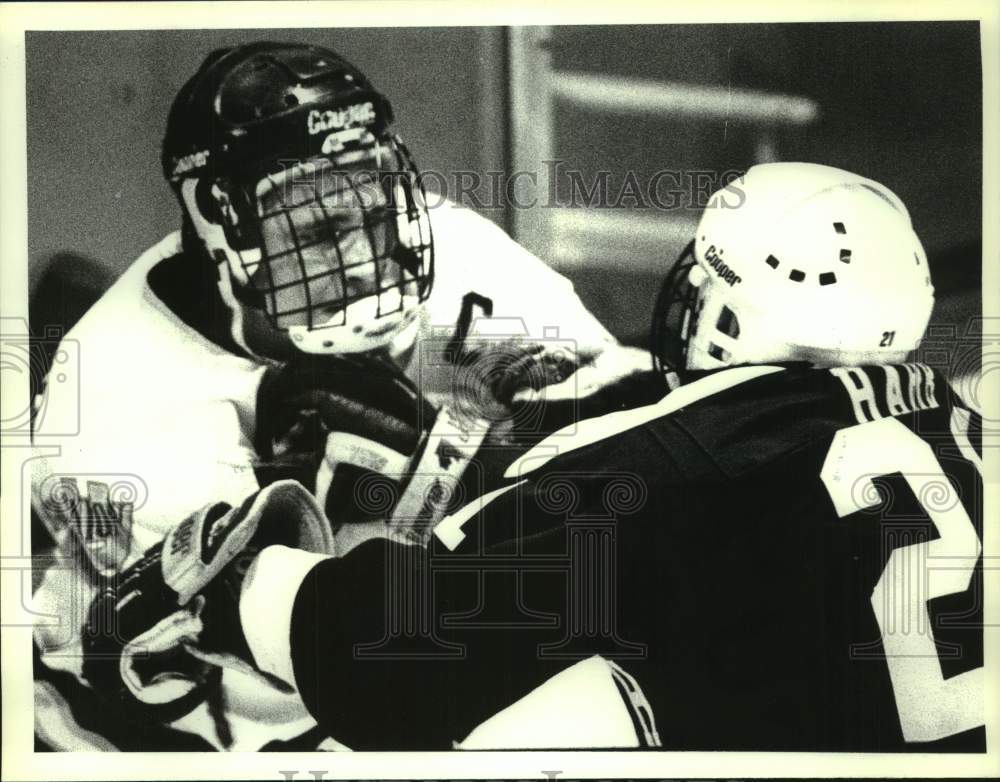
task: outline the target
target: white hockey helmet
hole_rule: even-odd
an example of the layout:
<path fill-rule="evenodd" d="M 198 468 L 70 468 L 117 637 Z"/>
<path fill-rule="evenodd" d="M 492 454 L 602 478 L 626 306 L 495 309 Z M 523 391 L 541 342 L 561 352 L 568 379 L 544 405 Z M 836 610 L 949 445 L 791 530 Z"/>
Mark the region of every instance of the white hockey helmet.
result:
<path fill-rule="evenodd" d="M 802 360 L 825 366 L 900 362 L 920 344 L 935 300 L 925 253 L 901 200 L 884 185 L 846 171 L 817 164 L 787 162 L 757 165 L 712 196 L 698 226 L 696 236 L 664 282 L 654 316 L 652 344 L 656 366 L 665 369 L 711 369 L 730 365 Z"/>

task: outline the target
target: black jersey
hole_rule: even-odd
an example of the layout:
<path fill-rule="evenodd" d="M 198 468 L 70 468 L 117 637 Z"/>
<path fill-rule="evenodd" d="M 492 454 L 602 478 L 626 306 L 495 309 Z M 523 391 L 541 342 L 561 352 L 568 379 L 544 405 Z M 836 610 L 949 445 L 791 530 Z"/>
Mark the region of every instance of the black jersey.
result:
<path fill-rule="evenodd" d="M 982 492 L 979 420 L 929 367 L 913 364 L 856 368 L 744 367 L 709 373 L 653 406 L 583 424 L 561 441 L 551 437 L 521 461 L 509 485 L 441 523 L 429 550 L 374 541 L 315 569 L 299 593 L 291 625 L 296 680 L 308 706 L 332 736 L 354 748 L 427 749 L 451 747 L 482 722 L 583 660 L 601 659 L 635 727 L 636 743 L 681 750 L 983 751 Z"/>

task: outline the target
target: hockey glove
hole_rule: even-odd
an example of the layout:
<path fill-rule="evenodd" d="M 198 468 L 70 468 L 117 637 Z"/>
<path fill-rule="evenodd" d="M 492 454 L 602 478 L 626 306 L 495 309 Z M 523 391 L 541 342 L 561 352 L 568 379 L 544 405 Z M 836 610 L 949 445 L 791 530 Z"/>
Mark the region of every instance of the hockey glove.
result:
<path fill-rule="evenodd" d="M 162 542 L 149 549 L 139 561 L 102 585 L 89 610 L 83 638 L 84 657 L 83 674 L 96 689 L 127 707 L 141 709 L 160 721 L 175 720 L 198 705 L 220 680 L 222 667 L 230 667 L 267 678 L 255 669 L 239 623 L 238 604 L 243 576 L 256 554 L 265 546 L 278 544 L 319 553 L 334 554 L 331 532 L 312 496 L 295 481 L 280 481 L 252 495 L 238 509 L 222 503 L 207 506 L 175 526 Z"/>

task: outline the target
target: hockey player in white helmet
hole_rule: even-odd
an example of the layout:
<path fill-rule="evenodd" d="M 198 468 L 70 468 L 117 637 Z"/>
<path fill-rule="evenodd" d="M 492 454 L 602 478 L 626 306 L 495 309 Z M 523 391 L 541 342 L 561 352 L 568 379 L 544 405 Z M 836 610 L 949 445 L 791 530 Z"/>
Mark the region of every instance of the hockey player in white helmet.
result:
<path fill-rule="evenodd" d="M 900 362 L 919 345 L 930 317 L 934 296 L 924 250 L 910 223 L 909 213 L 898 197 L 882 184 L 842 170 L 817 164 L 779 163 L 756 166 L 710 199 L 693 240 L 663 286 L 654 321 L 654 338 L 660 345 L 656 357 L 661 366 L 702 370 L 734 365 L 800 360 L 823 366 Z"/>
<path fill-rule="evenodd" d="M 36 634 L 40 676 L 37 724 L 41 741 L 54 748 L 79 747 L 98 729 L 117 747 L 137 750 L 162 746 L 255 749 L 290 740 L 314 749 L 315 722 L 294 694 L 229 669 L 172 706 L 114 693 L 80 730 L 64 717 L 68 691 L 87 691 L 92 684 L 81 667 L 80 627 L 90 599 L 191 514 L 220 502 L 236 506 L 280 475 L 258 438 L 282 409 L 262 409 L 262 388 L 294 364 L 292 379 L 319 383 L 321 360 L 348 356 L 359 372 L 341 386 L 335 420 L 324 420 L 327 429 L 345 429 L 355 459 L 370 465 L 386 452 L 383 386 L 413 404 L 402 418 L 452 403 L 456 369 L 471 354 L 482 384 L 471 395 L 503 412 L 518 393 L 549 383 L 596 388 L 642 367 L 641 354 L 622 348 L 582 305 L 569 282 L 476 213 L 446 201 L 429 210 L 412 157 L 394 130 L 391 104 L 358 69 L 330 50 L 314 46 L 263 42 L 214 51 L 179 92 L 170 111 L 161 157 L 164 172 L 182 207 L 182 227 L 143 254 L 65 336 L 80 349 L 79 393 L 53 376 L 40 403 L 35 436 L 40 456 L 33 461 L 33 507 L 56 541 L 56 559 L 33 596 L 39 616 L 61 617 L 55 625 L 40 620 Z M 417 455 L 437 453 L 423 424 L 450 422 L 444 415 L 412 423 L 407 449 L 394 451 L 393 476 L 399 485 L 421 467 L 428 491 L 435 485 Z M 490 316 L 510 322 L 504 339 L 479 341 L 476 330 Z M 478 360 L 493 345 L 499 346 L 503 367 L 495 373 Z M 56 423 L 78 410 L 79 430 L 70 435 Z M 152 721 L 135 715 L 154 705 Z M 553 337 L 558 339 L 559 356 L 551 358 Z M 436 449 L 448 454 L 440 431 Z"/>
<path fill-rule="evenodd" d="M 824 166 L 784 163 L 755 167 L 712 201 L 694 239 L 694 260 L 677 266 L 657 306 L 653 345 L 658 365 L 673 376 L 675 388 L 654 405 L 606 414 L 543 442 L 506 470 L 509 482 L 436 525 L 433 550 L 379 538 L 334 558 L 310 543 L 318 512 L 304 501 L 283 539 L 268 531 L 268 520 L 287 511 L 289 488 L 266 490 L 245 508 L 195 516 L 159 550 L 152 550 L 99 605 L 129 629 L 118 666 L 103 663 L 111 681 L 134 687 L 132 639 L 157 638 L 159 651 L 184 648 L 198 664 L 228 660 L 295 689 L 322 731 L 356 749 L 658 748 L 709 751 L 984 751 L 981 423 L 932 367 L 904 361 L 926 329 L 933 299 L 925 257 L 902 204 L 883 185 Z M 162 686 L 190 687 L 191 673 L 174 662 Z M 513 579 L 483 590 L 498 562 Z M 205 547 L 203 530 L 217 528 L 224 543 Z"/>
<path fill-rule="evenodd" d="M 934 296 L 923 251 L 900 201 L 883 186 L 841 170 L 785 162 L 760 166 L 714 198 L 694 238 L 694 262 L 682 264 L 665 286 L 656 315 L 656 361 L 683 382 L 654 405 L 605 415 L 539 445 L 506 471 L 510 482 L 436 525 L 434 551 L 389 540 L 370 540 L 339 557 L 262 534 L 264 509 L 284 506 L 262 494 L 249 513 L 231 510 L 220 525 L 232 547 L 160 558 L 155 550 L 105 606 L 119 605 L 123 625 L 134 615 L 199 617 L 190 635 L 172 642 L 196 648 L 199 661 L 231 657 L 296 689 L 322 730 L 358 750 L 610 748 L 753 751 L 985 751 L 981 542 L 983 518 L 979 420 L 931 366 L 904 362 L 926 329 Z M 517 589 L 476 589 L 499 562 L 517 579 Z M 314 527 L 315 510 L 293 514 L 294 530 Z"/>

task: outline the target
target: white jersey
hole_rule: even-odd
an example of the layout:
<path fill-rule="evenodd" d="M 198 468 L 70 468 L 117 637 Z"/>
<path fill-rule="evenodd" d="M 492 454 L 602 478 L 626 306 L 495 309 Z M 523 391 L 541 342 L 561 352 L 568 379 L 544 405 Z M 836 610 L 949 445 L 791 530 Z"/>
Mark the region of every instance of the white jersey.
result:
<path fill-rule="evenodd" d="M 83 516 L 113 518 L 111 537 L 106 526 L 83 524 L 88 559 L 111 571 L 129 565 L 183 518 L 206 504 L 221 501 L 236 505 L 258 488 L 253 441 L 256 394 L 268 364 L 227 351 L 183 321 L 153 290 L 148 277 L 154 267 L 181 252 L 180 232 L 170 235 L 142 255 L 64 337 L 64 347 L 79 358 L 79 383 L 60 382 L 59 366 L 51 372 L 38 411 L 36 441 L 39 456 L 33 462 L 33 505 L 58 542 L 63 565 L 50 568 L 35 595 L 37 614 L 70 618 L 59 627 L 47 623 L 35 629 L 44 664 L 80 676 L 79 628 L 93 587 L 77 565 L 81 536 L 68 528 Z M 437 367 L 422 346 L 448 339 L 462 319 L 491 314 L 501 334 L 572 341 L 587 353 L 617 348 L 613 339 L 580 302 L 569 282 L 515 242 L 498 227 L 470 210 L 447 204 L 431 211 L 435 248 L 435 281 L 406 371 L 429 397 L 447 393 L 448 367 Z M 258 683 L 250 687 L 240 674 L 226 670 L 224 699 L 231 740 L 223 742 L 205 704 L 173 725 L 199 735 L 219 748 L 254 750 L 272 740 L 296 737 L 314 724 L 296 696 L 260 692 Z M 39 706 L 59 702 L 48 689 Z"/>

